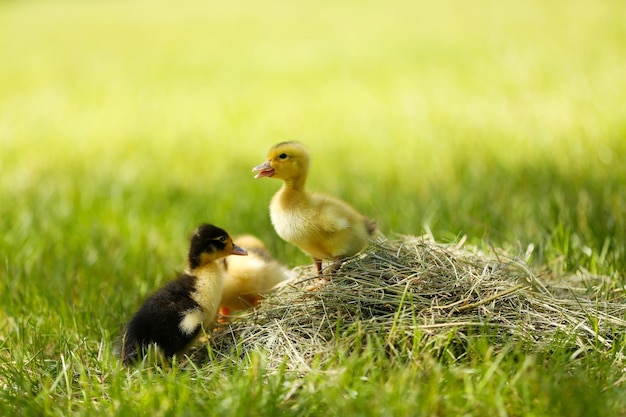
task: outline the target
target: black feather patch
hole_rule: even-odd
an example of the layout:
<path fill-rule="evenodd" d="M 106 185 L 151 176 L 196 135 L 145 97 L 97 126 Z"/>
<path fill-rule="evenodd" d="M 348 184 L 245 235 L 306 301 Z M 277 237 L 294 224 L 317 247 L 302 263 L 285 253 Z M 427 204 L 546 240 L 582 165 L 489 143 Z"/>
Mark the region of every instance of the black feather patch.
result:
<path fill-rule="evenodd" d="M 123 362 L 128 363 L 144 356 L 149 345 L 156 344 L 164 351 L 166 357 L 170 358 L 175 354 L 184 350 L 194 339 L 200 330 L 200 325 L 190 334 L 185 334 L 179 327 L 184 312 L 201 307 L 190 297 L 196 287 L 196 277 L 182 273 L 176 280 L 170 282 L 145 300 L 143 304 L 127 325 L 122 343 L 121 356 Z"/>

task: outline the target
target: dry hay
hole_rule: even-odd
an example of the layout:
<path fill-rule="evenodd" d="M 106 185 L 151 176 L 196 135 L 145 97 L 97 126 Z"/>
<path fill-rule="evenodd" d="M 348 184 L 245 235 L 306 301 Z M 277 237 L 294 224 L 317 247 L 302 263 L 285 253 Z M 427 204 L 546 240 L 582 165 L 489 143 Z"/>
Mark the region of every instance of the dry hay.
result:
<path fill-rule="evenodd" d="M 285 366 L 289 369 L 306 371 L 313 360 L 322 362 L 336 352 L 338 346 L 359 346 L 368 334 L 383 336 L 385 350 L 411 356 L 425 350 L 435 354 L 456 355 L 463 352 L 451 352 L 453 344 L 462 347 L 467 338 L 479 334 L 488 334 L 494 344 L 503 345 L 511 341 L 528 341 L 529 349 L 541 349 L 558 340 L 570 346 L 574 355 L 589 349 L 610 349 L 614 333 L 625 330 L 624 314 L 626 309 L 624 304 L 603 302 L 570 292 L 557 296 L 536 276 L 523 259 L 493 250 L 488 253 L 463 248 L 461 244 L 441 244 L 428 237 L 403 237 L 396 240 L 381 239 L 372 243 L 366 252 L 345 262 L 339 271 L 331 276 L 328 283 L 314 291 L 306 290 L 316 280 L 313 268 L 295 268 L 300 277 L 264 300 L 256 311 L 240 317 L 213 333 L 211 343 L 214 354 L 231 358 L 234 351 L 243 356 L 254 351 L 266 351 L 271 366 Z"/>

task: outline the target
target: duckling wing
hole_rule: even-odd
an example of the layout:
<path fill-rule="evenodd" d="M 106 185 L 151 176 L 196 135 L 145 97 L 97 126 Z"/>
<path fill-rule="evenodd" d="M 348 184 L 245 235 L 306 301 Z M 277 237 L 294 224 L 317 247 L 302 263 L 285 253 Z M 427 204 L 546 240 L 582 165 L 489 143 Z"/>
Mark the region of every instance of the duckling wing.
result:
<path fill-rule="evenodd" d="M 334 233 L 351 228 L 362 216 L 357 211 L 347 204 L 340 200 L 326 195 L 317 194 L 313 196 L 313 203 L 318 207 L 318 214 L 316 222 L 319 228 L 328 233 Z"/>

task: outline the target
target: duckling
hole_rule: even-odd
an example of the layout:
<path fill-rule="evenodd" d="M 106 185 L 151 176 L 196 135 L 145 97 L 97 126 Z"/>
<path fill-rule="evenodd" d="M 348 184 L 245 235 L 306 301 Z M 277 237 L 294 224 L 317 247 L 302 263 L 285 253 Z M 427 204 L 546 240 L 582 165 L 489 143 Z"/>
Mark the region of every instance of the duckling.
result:
<path fill-rule="evenodd" d="M 220 313 L 225 316 L 238 311 L 256 307 L 261 298 L 279 284 L 292 278 L 291 272 L 271 256 L 262 241 L 256 237 L 251 235 L 236 236 L 237 243 L 249 253 L 247 257 L 230 256 L 223 259 L 223 264 L 227 273 L 225 279 L 220 308 Z"/>
<path fill-rule="evenodd" d="M 253 168 L 253 172 L 258 172 L 254 178 L 269 177 L 282 180 L 284 185 L 272 198 L 270 206 L 270 215 L 273 226 L 280 237 L 298 247 L 314 259 L 318 275 L 322 274 L 322 260 L 334 261 L 331 269 L 334 273 L 340 266 L 343 260 L 364 250 L 376 229 L 376 222 L 364 216 L 348 204 L 332 196 L 308 193 L 305 188 L 310 162 L 309 152 L 301 143 L 293 141 L 279 143 L 271 148 L 265 162 Z"/>
<path fill-rule="evenodd" d="M 228 233 L 219 227 L 209 224 L 203 224 L 197 228 L 191 237 L 187 268 L 174 280 L 168 283 L 145 300 L 143 304 L 127 325 L 123 339 L 121 351 L 121 360 L 126 364 L 144 356 L 149 346 L 155 344 L 160 348 L 168 359 L 177 354 L 182 354 L 201 334 L 201 329 L 210 330 L 215 324 L 223 287 L 224 272 L 216 260 L 231 255 L 248 255 L 245 250 L 234 244 Z"/>

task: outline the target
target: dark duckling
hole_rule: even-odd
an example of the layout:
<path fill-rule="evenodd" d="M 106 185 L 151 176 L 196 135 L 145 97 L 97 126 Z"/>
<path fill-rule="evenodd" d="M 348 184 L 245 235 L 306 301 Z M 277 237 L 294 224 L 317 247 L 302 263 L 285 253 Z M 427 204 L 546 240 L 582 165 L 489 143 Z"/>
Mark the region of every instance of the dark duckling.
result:
<path fill-rule="evenodd" d="M 245 250 L 234 244 L 230 236 L 225 230 L 210 224 L 203 224 L 195 230 L 190 242 L 187 269 L 146 299 L 143 304 L 127 325 L 122 342 L 121 357 L 123 363 L 128 364 L 143 357 L 150 345 L 157 345 L 163 352 L 166 358 L 170 359 L 177 354 L 183 354 L 202 333 L 202 328 L 207 331 L 215 326 L 224 284 L 225 272 L 216 260 L 231 255 L 248 255 Z"/>

